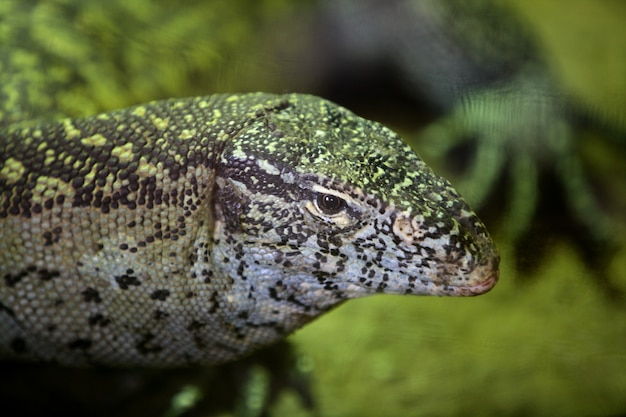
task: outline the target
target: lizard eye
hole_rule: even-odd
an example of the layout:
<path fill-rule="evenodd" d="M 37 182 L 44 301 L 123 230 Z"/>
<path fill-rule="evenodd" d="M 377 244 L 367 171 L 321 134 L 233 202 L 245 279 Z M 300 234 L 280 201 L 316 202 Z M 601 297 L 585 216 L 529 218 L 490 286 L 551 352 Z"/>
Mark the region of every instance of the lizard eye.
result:
<path fill-rule="evenodd" d="M 317 205 L 321 211 L 327 215 L 334 215 L 338 213 L 343 210 L 346 206 L 346 201 L 335 195 L 331 194 L 317 193 Z"/>
<path fill-rule="evenodd" d="M 305 216 L 306 221 L 313 227 L 322 230 L 337 232 L 345 232 L 359 222 L 364 221 L 367 211 L 359 200 L 355 199 L 347 193 L 337 190 L 324 187 L 318 184 L 312 184 L 309 188 L 312 192 L 307 199 L 303 200 L 301 207 Z"/>

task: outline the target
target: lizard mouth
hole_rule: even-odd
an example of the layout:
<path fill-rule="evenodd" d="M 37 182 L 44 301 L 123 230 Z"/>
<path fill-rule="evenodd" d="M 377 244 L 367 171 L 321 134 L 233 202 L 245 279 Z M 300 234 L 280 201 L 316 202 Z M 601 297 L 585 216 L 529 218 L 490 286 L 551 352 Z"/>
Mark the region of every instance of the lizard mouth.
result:
<path fill-rule="evenodd" d="M 466 286 L 455 287 L 453 295 L 466 296 L 474 296 L 484 294 L 490 291 L 494 287 L 497 282 L 499 278 L 499 272 L 497 269 L 494 273 L 485 280 L 478 283 L 474 285 Z"/>

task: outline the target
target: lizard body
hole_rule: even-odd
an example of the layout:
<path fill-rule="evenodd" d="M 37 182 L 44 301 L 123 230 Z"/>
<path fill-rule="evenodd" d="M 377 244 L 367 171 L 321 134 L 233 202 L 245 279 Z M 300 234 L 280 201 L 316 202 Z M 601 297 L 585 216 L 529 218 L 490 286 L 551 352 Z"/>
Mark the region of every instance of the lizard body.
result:
<path fill-rule="evenodd" d="M 224 95 L 160 101 L 89 117 L 0 129 L 0 356 L 54 360 L 64 364 L 140 365 L 165 367 L 197 363 L 213 364 L 232 360 L 279 339 L 346 299 L 377 293 L 440 295 L 477 295 L 490 290 L 497 280 L 499 259 L 484 226 L 445 180 L 435 175 L 397 135 L 375 122 L 367 121 L 334 104 L 312 96 L 294 94 L 282 96 L 260 94 Z"/>

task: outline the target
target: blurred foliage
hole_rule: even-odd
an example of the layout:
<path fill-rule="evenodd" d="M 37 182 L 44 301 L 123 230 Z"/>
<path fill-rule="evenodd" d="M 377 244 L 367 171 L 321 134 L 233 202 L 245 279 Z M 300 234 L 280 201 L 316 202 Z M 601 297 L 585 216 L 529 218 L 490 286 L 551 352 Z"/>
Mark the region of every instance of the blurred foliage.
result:
<path fill-rule="evenodd" d="M 570 94 L 583 106 L 589 109 L 597 117 L 606 119 L 622 128 L 626 127 L 626 41 L 626 27 L 622 24 L 626 11 L 626 2 L 610 0 L 592 2 L 581 0 L 568 1 L 562 0 L 542 1 L 538 0 L 507 0 L 531 25 L 544 53 L 544 57 L 566 91 Z"/>
<path fill-rule="evenodd" d="M 37 118 L 78 116 L 160 98 L 238 91 L 300 91 L 323 95 L 414 138 L 414 145 L 430 163 L 449 175 L 471 202 L 481 193 L 481 213 L 494 233 L 503 255 L 501 281 L 491 294 L 474 299 L 440 299 L 381 296 L 352 301 L 306 327 L 289 340 L 298 348 L 295 355 L 283 344 L 243 361 L 218 368 L 174 371 L 93 370 L 71 378 L 72 370 L 39 370 L 3 365 L 2 402 L 26 406 L 15 414 L 61 415 L 235 415 L 240 416 L 507 415 L 626 416 L 626 218 L 626 25 L 626 3 L 618 0 L 499 0 L 466 2 L 464 7 L 510 7 L 534 49 L 568 113 L 556 114 L 568 131 L 564 155 L 559 147 L 541 148 L 543 142 L 513 135 L 499 162 L 483 159 L 474 171 L 492 170 L 490 183 L 471 183 L 466 171 L 481 143 L 497 145 L 481 148 L 487 153 L 501 152 L 496 138 L 467 140 L 462 136 L 450 139 L 452 146 L 426 140 L 425 131 L 444 125 L 459 107 L 454 99 L 433 104 L 407 69 L 424 57 L 402 53 L 412 50 L 410 42 L 401 49 L 373 35 L 389 36 L 390 31 L 377 29 L 376 13 L 367 15 L 366 0 L 343 2 L 347 11 L 360 17 L 361 49 L 347 48 L 332 13 L 337 2 L 329 0 L 215 0 L 151 1 L 7 0 L 0 2 L 0 120 L 5 124 Z M 593 223 L 579 214 L 608 216 L 611 247 L 593 234 Z M 544 174 L 569 163 L 583 185 L 564 185 L 567 175 Z M 515 224 L 515 210 L 531 210 L 522 226 Z M 505 224 L 511 218 L 519 238 L 515 242 Z M 515 80 L 515 71 L 509 69 L 494 79 Z M 474 13 L 471 21 L 479 32 L 482 13 Z M 404 30 L 401 19 L 391 19 L 391 29 Z M 508 30 L 502 21 L 487 21 L 498 30 Z M 513 111 L 510 121 L 525 124 Z M 576 204 L 592 208 L 588 211 L 570 208 Z M 519 197 L 534 186 L 538 193 Z M 530 155 L 523 164 L 515 156 Z M 515 61 L 515 49 L 506 62 Z"/>
<path fill-rule="evenodd" d="M 160 1 L 140 0 L 81 1 L 71 0 L 40 1 L 36 0 L 7 0 L 0 3 L 0 65 L 2 82 L 0 116 L 4 123 L 48 117 L 76 117 L 162 98 L 271 88 L 272 66 L 264 55 L 269 51 L 257 43 L 259 30 L 265 30 L 295 6 L 288 0 L 209 0 Z"/>

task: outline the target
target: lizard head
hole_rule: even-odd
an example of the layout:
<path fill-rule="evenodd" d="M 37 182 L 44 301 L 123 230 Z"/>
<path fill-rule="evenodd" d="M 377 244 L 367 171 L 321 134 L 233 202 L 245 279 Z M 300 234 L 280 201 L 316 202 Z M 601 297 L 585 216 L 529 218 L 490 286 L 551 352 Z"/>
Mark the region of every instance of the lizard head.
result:
<path fill-rule="evenodd" d="M 259 99 L 246 124 L 225 147 L 218 163 L 215 195 L 215 239 L 226 246 L 222 252 L 246 261 L 232 264 L 228 273 L 236 280 L 245 280 L 247 274 L 262 277 L 268 297 L 319 310 L 331 307 L 342 300 L 378 293 L 460 296 L 478 295 L 489 291 L 497 282 L 499 258 L 483 224 L 446 180 L 438 176 L 393 132 L 377 123 L 363 119 L 332 103 L 311 96 L 293 95 Z"/>

